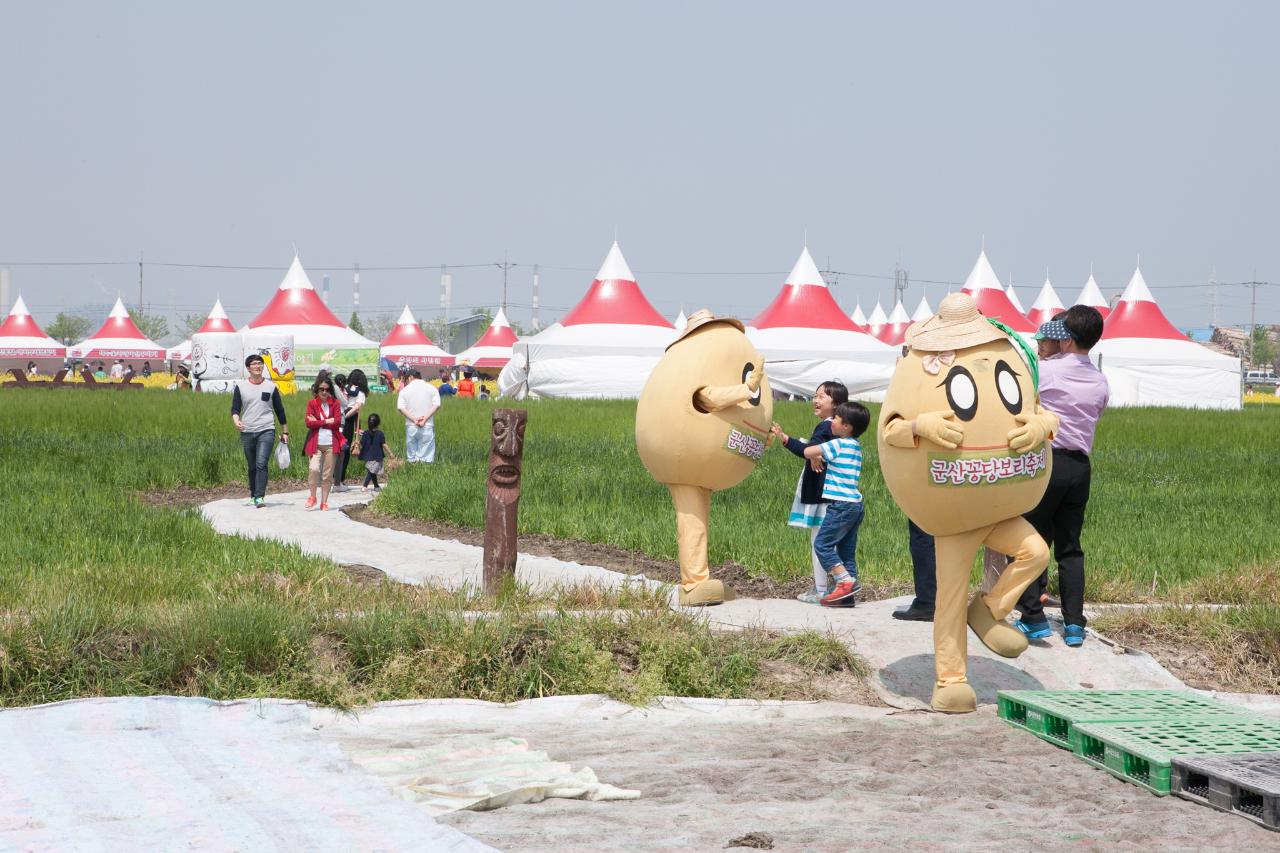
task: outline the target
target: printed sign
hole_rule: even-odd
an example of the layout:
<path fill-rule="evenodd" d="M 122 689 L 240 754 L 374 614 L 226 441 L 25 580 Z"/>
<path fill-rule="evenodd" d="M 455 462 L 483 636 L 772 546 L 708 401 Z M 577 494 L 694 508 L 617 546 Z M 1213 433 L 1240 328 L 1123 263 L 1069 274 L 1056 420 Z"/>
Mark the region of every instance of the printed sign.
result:
<path fill-rule="evenodd" d="M 757 461 L 762 457 L 765 447 L 764 441 L 758 438 L 743 433 L 735 428 L 729 432 L 726 444 L 726 449 Z"/>
<path fill-rule="evenodd" d="M 959 456 L 930 453 L 929 473 L 932 484 L 940 486 L 970 486 L 995 484 L 1003 481 L 1033 479 L 1043 475 L 1047 468 L 1048 444 L 1015 456 L 999 452 Z"/>

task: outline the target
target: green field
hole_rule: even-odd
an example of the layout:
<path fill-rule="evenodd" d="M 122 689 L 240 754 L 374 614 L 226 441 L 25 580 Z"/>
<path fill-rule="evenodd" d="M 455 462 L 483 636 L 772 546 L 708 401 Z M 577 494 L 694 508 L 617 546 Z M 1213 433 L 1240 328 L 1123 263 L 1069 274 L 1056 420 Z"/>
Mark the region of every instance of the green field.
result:
<path fill-rule="evenodd" d="M 429 590 L 356 584 L 335 566 L 281 545 L 216 536 L 194 511 L 145 504 L 138 495 L 242 482 L 244 464 L 225 398 L 161 392 L 105 393 L 0 390 L 0 501 L 6 509 L 0 547 L 0 703 L 19 704 L 86 695 L 162 692 L 213 696 L 289 695 L 347 706 L 377 699 L 454 695 L 511 699 L 551 692 L 603 691 L 636 699 L 662 692 L 725 696 L 770 695 L 756 664 L 764 658 L 802 659 L 835 668 L 856 666 L 814 637 L 782 647 L 763 637 L 716 637 L 714 653 L 704 627 L 644 602 L 620 602 L 637 613 L 623 628 L 587 619 L 546 620 L 534 612 L 542 604 L 513 595 L 501 620 L 466 622 L 459 612 L 494 604 Z M 1127 410 L 1108 413 L 1099 433 L 1088 533 L 1090 598 L 1242 601 L 1280 606 L 1280 542 L 1266 516 L 1275 506 L 1280 406 L 1231 413 Z M 608 543 L 673 559 L 673 512 L 664 490 L 648 478 L 634 452 L 631 403 L 565 401 L 530 403 L 521 529 Z M 784 578 L 808 573 L 805 535 L 784 525 L 800 462 L 776 448 L 746 483 L 714 498 L 711 557 Z M 490 402 L 452 400 L 439 415 L 439 463 L 395 475 L 376 505 L 381 512 L 481 525 Z M 869 508 L 858 552 L 864 579 L 905 581 L 909 576 L 904 518 L 886 496 L 870 440 L 863 482 Z M 812 424 L 806 405 L 780 405 L 777 418 L 789 432 L 805 435 Z M 387 416 L 387 433 L 398 454 L 404 439 L 391 397 L 375 396 L 370 408 Z M 288 403 L 296 435 L 293 477 L 301 480 L 301 397 Z M 691 669 L 676 649 L 703 648 Z"/>

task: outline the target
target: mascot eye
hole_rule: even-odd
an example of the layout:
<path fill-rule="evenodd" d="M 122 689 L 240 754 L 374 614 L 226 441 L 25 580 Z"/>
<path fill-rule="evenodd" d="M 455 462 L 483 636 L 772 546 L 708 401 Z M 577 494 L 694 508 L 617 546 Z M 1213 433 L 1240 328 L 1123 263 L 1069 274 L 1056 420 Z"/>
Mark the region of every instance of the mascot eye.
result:
<path fill-rule="evenodd" d="M 748 378 L 755 368 L 754 364 L 749 362 L 745 364 L 742 375 L 742 382 L 745 384 Z M 750 404 L 754 406 L 759 406 L 761 402 L 761 389 L 757 388 L 756 392 L 749 400 Z"/>
<path fill-rule="evenodd" d="M 1016 415 L 1020 414 L 1022 410 L 1022 394 L 1020 386 L 1017 380 L 1017 375 L 1007 363 L 1002 360 L 997 363 L 995 372 L 997 388 L 1003 404 L 1010 413 Z"/>
<path fill-rule="evenodd" d="M 978 405 L 976 387 L 974 380 L 968 370 L 960 366 L 955 366 L 949 372 L 944 382 L 948 403 L 959 419 L 966 422 L 971 420 L 975 417 Z"/>

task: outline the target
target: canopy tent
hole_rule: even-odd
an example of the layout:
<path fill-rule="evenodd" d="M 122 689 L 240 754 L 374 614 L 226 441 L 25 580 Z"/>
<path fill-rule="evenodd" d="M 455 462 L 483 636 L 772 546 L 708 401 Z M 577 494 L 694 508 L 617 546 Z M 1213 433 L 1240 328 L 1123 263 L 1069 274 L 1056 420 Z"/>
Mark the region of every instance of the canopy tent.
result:
<path fill-rule="evenodd" d="M 398 365 L 440 367 L 452 366 L 455 362 L 455 357 L 433 343 L 422 330 L 407 303 L 396 323 L 380 343 L 380 356 Z"/>
<path fill-rule="evenodd" d="M 854 312 L 850 315 L 850 319 L 858 331 L 866 332 L 868 327 L 868 321 L 859 302 L 855 307 Z"/>
<path fill-rule="evenodd" d="M 1017 294 L 1011 281 L 1005 290 L 1005 291 L 1011 303 L 1018 313 L 1025 316 L 1026 312 Z"/>
<path fill-rule="evenodd" d="M 121 299 L 118 298 L 106 321 L 91 337 L 69 348 L 68 353 L 71 358 L 82 361 L 106 360 L 150 360 L 163 361 L 166 357 L 166 350 L 146 337 L 133 322 Z"/>
<path fill-rule="evenodd" d="M 851 396 L 874 400 L 882 397 L 896 361 L 896 350 L 862 331 L 840 309 L 805 247 L 775 299 L 749 325 L 746 333 L 764 357 L 771 388 L 780 392 L 809 397 L 822 382 L 835 379 L 845 383 Z"/>
<path fill-rule="evenodd" d="M 912 319 L 906 312 L 900 299 L 887 318 L 885 323 L 874 336 L 879 340 L 889 345 L 899 347 L 903 344 L 907 328 L 911 325 Z"/>
<path fill-rule="evenodd" d="M 674 322 L 674 327 L 678 333 L 683 332 L 687 327 L 687 317 L 682 307 Z"/>
<path fill-rule="evenodd" d="M 1038 328 L 1042 324 L 1051 320 L 1054 315 L 1065 309 L 1047 276 L 1045 281 L 1027 317 L 1030 322 Z"/>
<path fill-rule="evenodd" d="M 269 335 L 292 336 L 294 342 L 295 368 L 298 375 L 314 376 L 321 366 L 327 365 L 336 372 L 345 372 L 358 367 L 369 371 L 375 369 L 378 359 L 378 343 L 366 338 L 347 327 L 334 315 L 317 294 L 300 262 L 296 255 L 274 295 L 265 308 L 248 325 L 247 329 Z"/>
<path fill-rule="evenodd" d="M 475 343 L 457 356 L 458 363 L 466 363 L 477 369 L 490 372 L 501 371 L 511 359 L 513 355 L 513 346 L 519 341 L 505 314 L 505 309 L 500 308 L 487 330 Z"/>
<path fill-rule="evenodd" d="M 883 327 L 886 323 L 888 319 L 878 299 L 876 304 L 866 321 L 864 330 L 870 335 L 875 336 Z"/>
<path fill-rule="evenodd" d="M 218 298 L 203 324 L 196 330 L 195 334 L 200 334 L 214 332 L 229 332 L 233 333 L 237 331 L 230 321 L 221 303 L 220 298 Z M 166 351 L 166 358 L 171 361 L 186 362 L 192 361 L 192 340 L 189 338 Z"/>
<path fill-rule="evenodd" d="M 1102 315 L 1105 320 L 1112 311 L 1091 272 L 1088 279 L 1075 303 L 1095 307 Z"/>
<path fill-rule="evenodd" d="M 1037 330 L 1014 305 L 998 279 L 983 249 L 963 286 L 962 291 L 972 296 L 982 314 L 989 318 L 996 319 L 1016 332 L 1027 334 L 1032 334 Z"/>
<path fill-rule="evenodd" d="M 501 373 L 498 381 L 500 394 L 513 397 L 635 398 L 676 334 L 673 325 L 654 309 L 638 285 L 616 241 L 582 300 L 561 320 L 533 336 L 515 342 L 511 359 Z"/>
<path fill-rule="evenodd" d="M 928 302 L 926 297 L 922 296 L 919 304 L 911 317 L 912 322 L 919 322 L 927 319 L 933 315 L 933 311 Z"/>
<path fill-rule="evenodd" d="M 1102 340 L 1092 349 L 1092 357 L 1109 380 L 1111 406 L 1168 406 L 1188 408 L 1241 409 L 1240 360 L 1208 349 L 1190 340 L 1169 322 L 1156 303 L 1140 271 L 1136 269 L 1132 279 L 1105 323 Z"/>
<path fill-rule="evenodd" d="M 66 357 L 66 347 L 45 334 L 32 317 L 20 294 L 6 319 L 0 326 L 0 371 L 6 371 L 14 367 L 25 369 L 30 362 L 36 362 L 38 368 L 46 372 L 61 366 Z"/>

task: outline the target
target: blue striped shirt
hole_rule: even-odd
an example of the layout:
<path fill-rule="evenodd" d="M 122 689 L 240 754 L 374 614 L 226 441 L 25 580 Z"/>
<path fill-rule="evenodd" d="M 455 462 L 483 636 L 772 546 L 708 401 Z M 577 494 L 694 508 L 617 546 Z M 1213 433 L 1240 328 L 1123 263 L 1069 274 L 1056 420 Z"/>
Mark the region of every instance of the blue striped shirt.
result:
<path fill-rule="evenodd" d="M 862 457 L 860 441 L 850 437 L 836 437 L 821 445 L 822 457 L 827 464 L 823 495 L 823 499 L 845 502 L 861 502 L 863 498 L 859 490 Z"/>

